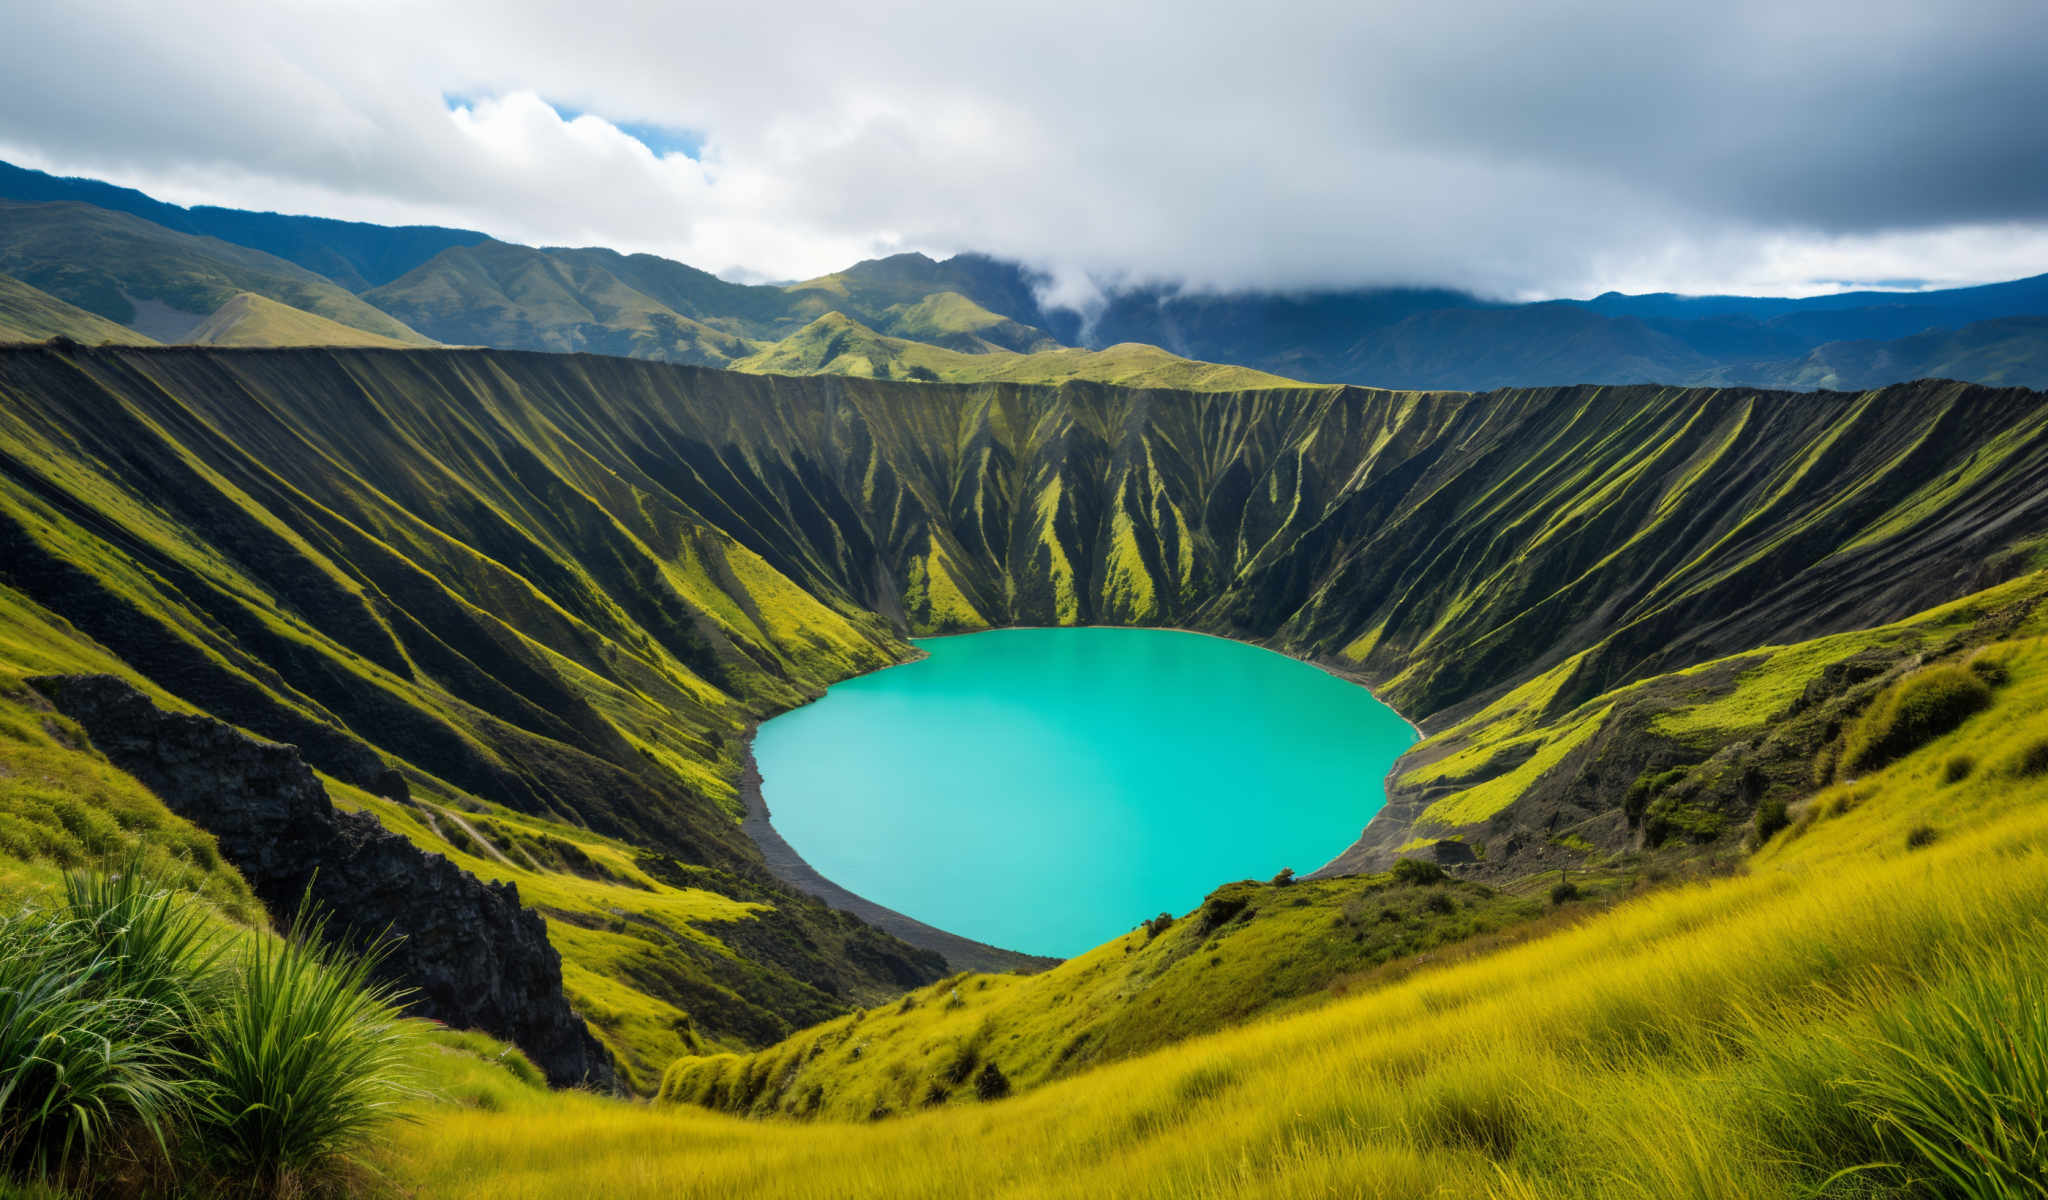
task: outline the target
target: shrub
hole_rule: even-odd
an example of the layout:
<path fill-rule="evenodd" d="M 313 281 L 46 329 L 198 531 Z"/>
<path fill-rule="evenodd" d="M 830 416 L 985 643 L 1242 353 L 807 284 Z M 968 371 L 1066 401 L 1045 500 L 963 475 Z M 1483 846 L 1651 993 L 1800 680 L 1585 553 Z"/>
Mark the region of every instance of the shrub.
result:
<path fill-rule="evenodd" d="M 1632 824 L 1640 821 L 1651 801 L 1661 793 L 1684 779 L 1691 769 L 1687 766 L 1677 766 L 1660 771 L 1653 769 L 1644 770 L 1632 784 L 1624 800 L 1624 810 Z"/>
<path fill-rule="evenodd" d="M 1943 778 L 1946 783 L 1953 784 L 1965 779 L 1974 771 L 1975 761 L 1971 755 L 1959 754 L 1950 757 L 1944 765 Z"/>
<path fill-rule="evenodd" d="M 976 1096 L 983 1101 L 999 1100 L 1010 1095 L 1012 1089 L 1008 1079 L 995 1063 L 992 1061 L 987 1063 L 975 1078 Z"/>
<path fill-rule="evenodd" d="M 1450 895 L 1441 891 L 1437 891 L 1430 894 L 1424 902 L 1424 908 L 1429 911 L 1441 915 L 1448 915 L 1457 911 L 1457 904 Z"/>
<path fill-rule="evenodd" d="M 1561 880 L 1550 889 L 1549 898 L 1553 906 L 1557 906 L 1574 901 L 1580 898 L 1581 894 L 1580 890 L 1576 884 L 1569 880 Z"/>
<path fill-rule="evenodd" d="M 1968 669 L 1988 686 L 1995 688 L 2005 685 L 2010 679 L 2010 672 L 2004 662 L 1996 659 L 1984 657 L 1975 657 L 1968 664 Z"/>
<path fill-rule="evenodd" d="M 1968 668 L 1950 665 L 1927 668 L 1907 676 L 1886 688 L 1847 732 L 1840 765 L 1844 771 L 1861 772 L 1883 766 L 1957 727 L 1967 718 L 1990 705 L 1991 688 Z"/>
<path fill-rule="evenodd" d="M 1201 930 L 1206 934 L 1245 914 L 1250 906 L 1249 898 L 1240 891 L 1220 889 L 1206 898 L 1201 911 Z"/>
<path fill-rule="evenodd" d="M 201 1016 L 193 1064 L 192 1115 L 209 1157 L 232 1174 L 270 1192 L 294 1189 L 307 1175 L 328 1169 L 381 1125 L 402 1115 L 398 1107 L 415 1093 L 404 1083 L 413 1054 L 413 1036 L 394 1009 L 406 993 L 371 978 L 383 947 L 356 956 L 324 949 L 324 920 L 305 917 L 301 916 L 283 942 L 260 941 L 248 946 L 230 973 L 234 984 L 218 1008 Z"/>
<path fill-rule="evenodd" d="M 2010 763 L 2010 770 L 2013 774 L 2024 777 L 2030 777 L 2048 774 L 2048 739 L 2040 739 L 2030 743 L 2015 755 Z"/>
<path fill-rule="evenodd" d="M 1392 877 L 1396 882 L 1419 886 L 1431 885 L 1442 882 L 1445 878 L 1445 873 L 1435 862 L 1416 858 L 1404 858 L 1396 861 L 1391 871 Z"/>
<path fill-rule="evenodd" d="M 1284 868 L 1269 881 L 1273 887 L 1287 887 L 1296 883 L 1295 874 L 1292 868 Z"/>
<path fill-rule="evenodd" d="M 1770 840 L 1774 835 L 1788 826 L 1791 820 L 1786 800 L 1777 796 L 1767 796 L 1760 802 L 1755 816 L 1754 845 L 1759 847 Z"/>
<path fill-rule="evenodd" d="M 1149 939 L 1155 938 L 1170 928 L 1174 920 L 1171 914 L 1163 912 L 1144 922 L 1143 926 Z"/>
<path fill-rule="evenodd" d="M 1938 831 L 1930 825 L 1917 825 L 1907 833 L 1904 844 L 1909 851 L 1924 848 L 1934 843 L 1939 837 Z"/>
<path fill-rule="evenodd" d="M 940 1079 L 946 1087 L 958 1086 L 969 1078 L 980 1061 L 980 1049 L 972 1039 L 957 1045 L 950 1059 L 940 1073 Z"/>

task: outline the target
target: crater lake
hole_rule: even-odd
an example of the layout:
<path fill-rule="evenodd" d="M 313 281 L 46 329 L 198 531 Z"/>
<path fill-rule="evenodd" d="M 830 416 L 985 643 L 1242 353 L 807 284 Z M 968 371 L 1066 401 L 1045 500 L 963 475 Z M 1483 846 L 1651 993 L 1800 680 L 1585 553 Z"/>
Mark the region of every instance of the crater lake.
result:
<path fill-rule="evenodd" d="M 774 827 L 817 870 L 843 887 L 928 924 L 1007 949 L 1069 957 L 1116 937 L 1159 912 L 1185 913 L 1220 883 L 1314 869 L 1349 846 L 1383 802 L 1383 776 L 1416 736 L 1408 722 L 1360 686 L 1268 649 L 1199 634 L 1152 628 L 1009 629 L 915 641 L 930 657 L 835 684 L 820 700 L 762 723 L 753 745 Z"/>

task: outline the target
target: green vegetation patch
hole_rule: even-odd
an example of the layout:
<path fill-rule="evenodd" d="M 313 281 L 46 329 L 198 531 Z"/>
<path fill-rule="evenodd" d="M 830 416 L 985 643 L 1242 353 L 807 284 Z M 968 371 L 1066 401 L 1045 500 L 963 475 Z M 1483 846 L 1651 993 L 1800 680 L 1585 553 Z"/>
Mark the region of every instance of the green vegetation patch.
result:
<path fill-rule="evenodd" d="M 244 1188 L 257 1195 L 325 1193 L 345 1181 L 365 1144 L 398 1116 L 415 1052 L 415 1024 L 398 1016 L 403 993 L 370 980 L 376 959 L 322 949 L 318 922 L 296 925 L 287 938 L 222 933 L 206 911 L 156 882 L 132 860 L 113 874 L 68 874 L 60 900 L 0 918 L 0 1178 L 97 1193 L 118 1184 L 136 1193 L 225 1194 Z"/>
<path fill-rule="evenodd" d="M 1378 972 L 1420 953 L 1505 930 L 1545 910 L 1543 898 L 1448 879 L 1432 862 L 1405 859 L 1392 873 L 1340 880 L 1245 882 L 1224 885 L 1184 917 L 1160 914 L 1132 933 L 1037 976 L 961 974 L 912 993 L 901 1002 L 833 1021 L 750 1055 L 723 1054 L 680 1058 L 662 1081 L 663 1098 L 729 1111 L 862 1120 L 948 1103 L 975 1103 L 987 1097 L 978 1080 L 991 1067 L 1002 1080 L 992 1093 L 1034 1089 L 1059 1078 L 1267 1014 L 1316 1006 L 1371 983 Z"/>
<path fill-rule="evenodd" d="M 1854 775 L 1886 764 L 1956 728 L 1969 717 L 1991 705 L 1992 690 L 1977 673 L 1962 665 L 1940 665 L 1914 672 L 1885 689 L 1846 734 L 1840 761 L 1843 772 Z"/>

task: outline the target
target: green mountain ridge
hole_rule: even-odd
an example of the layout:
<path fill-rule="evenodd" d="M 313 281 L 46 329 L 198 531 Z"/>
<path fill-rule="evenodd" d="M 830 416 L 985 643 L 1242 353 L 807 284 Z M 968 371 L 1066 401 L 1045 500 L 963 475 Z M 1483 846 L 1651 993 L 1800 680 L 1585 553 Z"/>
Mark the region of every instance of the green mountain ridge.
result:
<path fill-rule="evenodd" d="M 2048 342 L 2048 317 L 2019 316 L 1973 323 L 1954 330 L 1932 330 L 1888 341 L 1869 340 L 1832 342 L 1817 347 L 1804 360 L 1718 370 L 1719 381 L 1739 381 L 1761 386 L 1835 389 L 1881 386 L 1881 382 L 1901 378 L 1960 378 L 2038 389 L 2048 385 L 2048 356 L 2042 349 Z"/>
<path fill-rule="evenodd" d="M 1128 344 L 1093 351 L 1047 345 L 1047 339 L 1018 338 L 1045 348 L 1019 354 L 975 336 L 968 339 L 978 347 L 970 351 L 953 350 L 929 341 L 886 336 L 834 310 L 753 355 L 727 364 L 732 369 L 751 373 L 844 375 L 882 379 L 918 379 L 934 382 L 1007 382 L 1048 384 L 1079 380 L 1126 386 L 1222 391 L 1267 387 L 1300 387 L 1297 382 L 1244 368 L 1186 360 L 1149 346 Z"/>
<path fill-rule="evenodd" d="M 38 267 L 18 265 L 28 282 L 161 341 L 173 341 L 241 289 L 377 334 L 412 341 L 395 323 L 416 327 L 434 341 L 510 349 L 593 352 L 724 367 L 763 353 L 833 311 L 881 334 L 965 353 L 1154 347 L 1159 355 L 1288 378 L 1386 387 L 1460 390 L 1581 383 L 1860 389 L 1931 376 L 2028 387 L 2048 381 L 2048 337 L 2037 320 L 2048 311 L 2048 277 L 1921 292 L 1860 292 L 1799 298 L 1649 295 L 1507 304 L 1448 289 L 1386 287 L 1289 292 L 1199 292 L 1168 285 L 1110 285 L 1085 314 L 1047 300 L 1044 277 L 1025 265 L 969 253 L 942 260 L 905 252 L 790 285 L 739 284 L 661 257 L 606 249 L 514 246 L 471 231 L 358 223 L 163 204 L 130 190 L 0 165 L 0 193 L 31 208 L 72 203 L 126 223 L 131 240 L 108 259 L 105 229 L 80 225 L 70 247 L 43 246 L 50 270 L 94 268 L 102 278 L 29 278 Z M 305 280 L 263 282 L 244 273 L 254 265 L 266 272 L 316 273 L 383 312 L 376 317 L 340 295 L 307 293 Z M 1195 369 L 1156 376 L 1171 387 L 1232 387 L 1230 376 Z M 1124 376 L 1054 364 L 1033 382 Z M 199 273 L 226 285 L 165 298 L 150 289 L 187 287 Z M 221 260 L 225 244 L 259 255 L 255 262 Z M 946 378 L 1022 378 L 951 371 Z"/>
<path fill-rule="evenodd" d="M 179 233 L 132 216 L 78 204 L 20 205 L 0 202 L 0 270 L 82 309 L 162 341 L 177 341 L 233 297 L 247 291 L 379 336 L 414 345 L 431 344 L 408 327 L 326 279 L 278 258 L 213 239 Z"/>

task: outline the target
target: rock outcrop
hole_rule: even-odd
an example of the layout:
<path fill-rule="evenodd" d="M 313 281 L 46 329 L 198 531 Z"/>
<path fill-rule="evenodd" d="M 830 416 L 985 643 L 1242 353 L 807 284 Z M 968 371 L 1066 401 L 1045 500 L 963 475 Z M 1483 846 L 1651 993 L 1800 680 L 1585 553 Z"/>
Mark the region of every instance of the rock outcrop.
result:
<path fill-rule="evenodd" d="M 332 930 L 358 944 L 386 935 L 394 941 L 379 973 L 414 990 L 412 1012 L 450 1025 L 481 1029 L 519 1045 L 556 1086 L 586 1085 L 611 1091 L 617 1084 L 614 1060 L 570 1007 L 562 991 L 561 961 L 538 914 L 522 906 L 514 884 L 485 884 L 438 854 L 425 853 L 366 814 L 339 812 L 296 747 L 260 740 L 213 718 L 167 712 L 117 676 L 45 676 L 30 681 L 57 709 L 80 724 L 105 757 L 155 791 L 173 811 L 209 831 L 275 917 L 287 920 L 307 897 L 332 917 Z"/>

